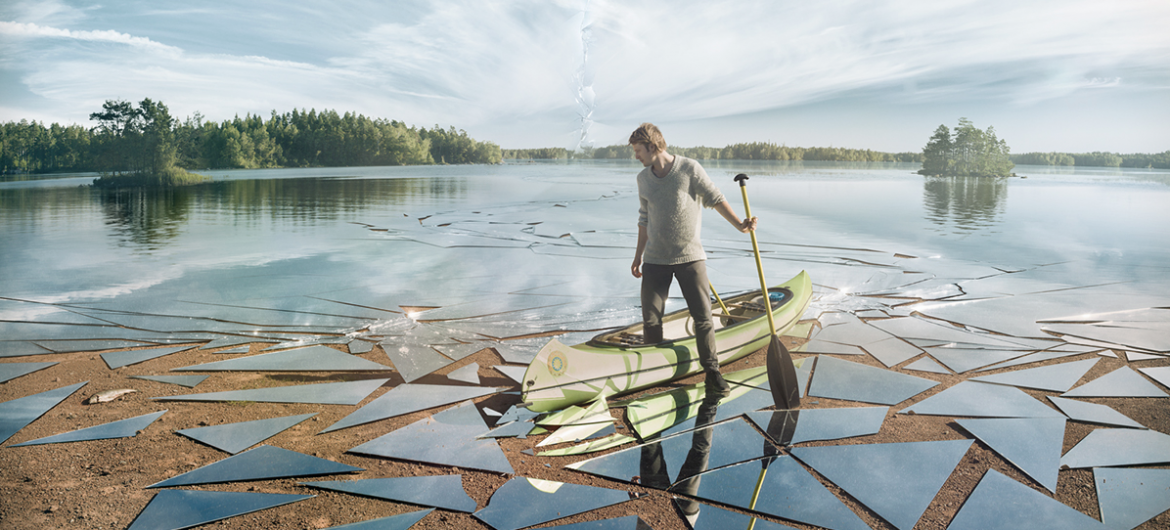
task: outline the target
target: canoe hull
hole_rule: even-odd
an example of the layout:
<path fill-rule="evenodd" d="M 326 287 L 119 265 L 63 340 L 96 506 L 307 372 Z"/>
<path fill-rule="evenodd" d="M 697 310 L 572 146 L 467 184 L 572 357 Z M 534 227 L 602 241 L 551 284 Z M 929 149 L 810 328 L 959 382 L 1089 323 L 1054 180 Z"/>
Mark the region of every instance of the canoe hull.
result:
<path fill-rule="evenodd" d="M 599 397 L 621 395 L 692 375 L 701 371 L 694 336 L 675 341 L 647 346 L 619 346 L 595 341 L 569 346 L 552 339 L 538 354 L 530 364 L 522 381 L 523 399 L 533 411 L 550 411 L 593 400 Z M 772 334 L 765 315 L 761 312 L 757 318 L 716 330 L 717 356 L 722 366 L 768 346 Z M 788 291 L 792 295 L 787 301 L 772 310 L 777 333 L 783 334 L 797 323 L 811 300 L 812 288 L 808 273 L 802 272 L 790 280 L 771 289 Z"/>

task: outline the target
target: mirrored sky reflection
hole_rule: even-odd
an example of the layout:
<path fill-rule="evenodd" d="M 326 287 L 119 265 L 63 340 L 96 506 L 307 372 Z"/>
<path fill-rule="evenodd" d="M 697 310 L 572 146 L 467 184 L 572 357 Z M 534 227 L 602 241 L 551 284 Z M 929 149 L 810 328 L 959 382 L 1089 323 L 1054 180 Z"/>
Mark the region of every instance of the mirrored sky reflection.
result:
<path fill-rule="evenodd" d="M 428 463 L 461 470 L 488 470 L 512 477 L 485 505 L 455 509 L 495 528 L 522 528 L 628 500 L 623 483 L 667 490 L 678 499 L 678 516 L 693 528 L 710 527 L 729 508 L 764 517 L 761 522 L 862 529 L 862 515 L 908 530 L 918 521 L 976 438 L 1034 483 L 989 473 L 954 518 L 961 526 L 996 525 L 993 500 L 1007 496 L 1088 528 L 1098 523 L 1047 496 L 1066 475 L 1058 467 L 1170 465 L 1165 434 L 1111 409 L 1111 395 L 1165 401 L 1170 345 L 1170 250 L 1170 228 L 1170 173 L 1138 170 L 1067 174 L 1016 169 L 1028 178 L 998 180 L 921 178 L 911 166 L 711 162 L 707 170 L 737 210 L 743 210 L 732 175 L 745 172 L 770 284 L 808 270 L 816 292 L 794 339 L 794 358 L 813 360 L 804 412 L 758 413 L 729 416 L 699 407 L 666 428 L 692 422 L 637 441 L 630 428 L 569 430 L 610 421 L 606 411 L 631 405 L 616 399 L 551 416 L 477 410 L 475 400 L 504 390 L 456 375 L 449 386 L 411 383 L 490 347 L 511 365 L 527 364 L 548 339 L 516 338 L 555 330 L 564 344 L 582 343 L 597 331 L 639 320 L 638 282 L 627 273 L 636 240 L 637 203 L 632 162 L 609 163 L 217 172 L 211 185 L 160 193 L 97 194 L 68 179 L 0 183 L 0 349 L 10 381 L 0 388 L 0 425 L 4 441 L 29 442 L 18 433 L 86 383 L 62 379 L 56 388 L 21 389 L 22 376 L 55 367 L 35 364 L 39 355 L 147 346 L 158 349 L 102 355 L 111 370 L 170 358 L 209 348 L 265 341 L 258 356 L 224 351 L 214 363 L 183 363 L 180 373 L 319 371 L 361 372 L 356 378 L 215 393 L 188 388 L 157 401 L 250 401 L 351 406 L 347 421 L 312 428 L 335 431 L 435 406 L 433 416 L 347 449 L 353 455 Z M 240 454 L 232 465 L 197 471 L 213 482 L 354 473 L 321 480 L 388 479 L 363 470 L 323 470 L 314 459 L 258 443 L 305 418 L 286 414 L 278 427 L 239 425 L 216 432 L 217 442 Z M 721 294 L 759 288 L 749 240 L 708 212 L 703 233 L 712 283 Z M 586 488 L 516 475 L 496 436 L 541 436 L 551 429 L 564 439 L 527 457 L 560 468 L 556 455 L 597 453 L 571 467 L 599 478 L 606 487 Z M 914 422 L 927 415 L 961 418 L 948 441 L 865 442 L 889 418 Z M 1101 515 L 1136 509 L 1154 518 L 1169 506 L 1135 485 L 1133 496 L 1099 495 Z M 1102 426 L 1063 457 L 1060 452 L 1067 421 Z M 196 507 L 204 500 L 162 488 L 156 502 Z M 450 505 L 380 491 L 378 497 L 451 511 Z M 517 513 L 511 508 L 548 502 L 549 513 Z M 759 482 L 771 488 L 752 505 L 752 488 Z M 1044 432 L 1034 444 L 1013 434 Z M 802 483 L 800 499 L 779 493 Z M 641 520 L 614 520 L 612 524 L 641 528 Z M 81 430 L 61 440 L 96 439 Z"/>

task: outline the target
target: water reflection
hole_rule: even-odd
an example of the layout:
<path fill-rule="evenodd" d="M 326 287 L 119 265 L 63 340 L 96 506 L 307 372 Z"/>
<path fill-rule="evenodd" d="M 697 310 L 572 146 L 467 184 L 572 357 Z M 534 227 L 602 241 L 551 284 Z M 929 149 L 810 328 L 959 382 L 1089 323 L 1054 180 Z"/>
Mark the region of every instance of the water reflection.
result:
<path fill-rule="evenodd" d="M 189 215 L 191 204 L 190 191 L 182 189 L 132 189 L 121 191 L 103 193 L 98 191 L 93 194 L 99 202 L 107 226 L 111 227 L 111 236 L 115 238 L 120 246 L 128 246 L 144 250 L 154 250 L 178 236 Z"/>
<path fill-rule="evenodd" d="M 966 234 L 996 226 L 1004 212 L 1008 188 L 1008 178 L 962 177 L 925 177 L 923 204 L 925 211 L 925 219 L 941 227 L 950 227 L 955 234 Z"/>

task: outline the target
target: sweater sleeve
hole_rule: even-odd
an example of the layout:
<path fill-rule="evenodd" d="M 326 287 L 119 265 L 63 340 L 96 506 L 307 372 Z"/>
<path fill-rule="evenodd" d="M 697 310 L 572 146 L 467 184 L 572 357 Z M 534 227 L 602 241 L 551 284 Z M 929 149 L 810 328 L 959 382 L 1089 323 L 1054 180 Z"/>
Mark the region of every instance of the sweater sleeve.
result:
<path fill-rule="evenodd" d="M 709 177 L 702 166 L 696 162 L 692 161 L 694 168 L 693 194 L 700 199 L 703 206 L 707 208 L 714 208 L 725 200 L 724 194 L 720 190 Z"/>

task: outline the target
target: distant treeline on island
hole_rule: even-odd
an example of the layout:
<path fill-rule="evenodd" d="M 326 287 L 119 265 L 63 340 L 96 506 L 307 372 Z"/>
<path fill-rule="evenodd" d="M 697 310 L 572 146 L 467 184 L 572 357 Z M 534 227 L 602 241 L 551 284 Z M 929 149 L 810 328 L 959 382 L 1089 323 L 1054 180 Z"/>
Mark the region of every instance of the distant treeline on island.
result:
<path fill-rule="evenodd" d="M 156 173 L 171 169 L 377 166 L 381 165 L 501 163 L 500 149 L 495 143 L 477 141 L 453 127 L 417 128 L 395 120 L 375 119 L 353 113 L 340 114 L 332 110 L 298 110 L 269 116 L 249 115 L 219 122 L 205 121 L 199 113 L 182 121 L 172 118 L 165 104 L 147 99 L 137 105 L 121 101 L 107 101 L 101 110 L 90 115 L 96 126 L 45 124 L 25 120 L 0 124 L 0 172 L 41 173 L 57 172 Z"/>
<path fill-rule="evenodd" d="M 868 150 L 827 147 L 791 147 L 770 143 L 754 142 L 734 144 L 721 148 L 668 146 L 667 152 L 695 159 L 708 160 L 720 159 L 729 160 L 821 161 L 882 162 L 923 162 L 923 153 L 890 153 Z M 573 152 L 563 148 L 509 149 L 502 150 L 503 159 L 562 159 L 575 158 L 598 159 L 633 159 L 633 148 L 628 145 L 613 145 L 580 152 Z"/>
<path fill-rule="evenodd" d="M 1037 152 L 1011 155 L 1011 159 L 1015 164 L 1036 165 L 1108 167 L 1151 168 L 1170 169 L 1170 150 L 1161 153 L 1151 154 L 1120 154 L 1108 152 L 1075 153 Z"/>

